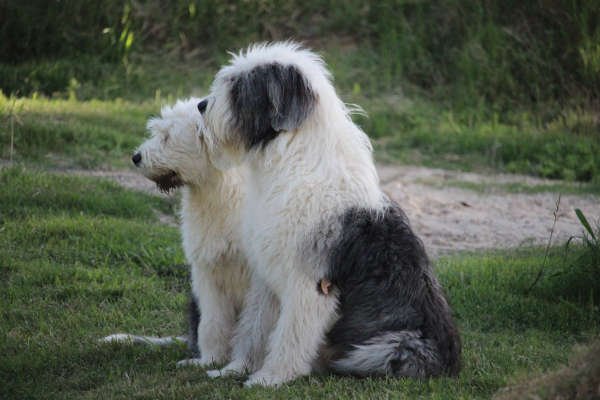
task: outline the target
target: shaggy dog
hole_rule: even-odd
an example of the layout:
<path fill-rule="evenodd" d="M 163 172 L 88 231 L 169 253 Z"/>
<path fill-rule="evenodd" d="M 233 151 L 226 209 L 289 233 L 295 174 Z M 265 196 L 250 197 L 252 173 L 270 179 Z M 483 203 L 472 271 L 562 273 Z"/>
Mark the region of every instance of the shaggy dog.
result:
<path fill-rule="evenodd" d="M 162 192 L 183 186 L 181 210 L 181 231 L 184 251 L 191 268 L 192 291 L 193 297 L 190 312 L 190 343 L 196 342 L 201 358 L 181 361 L 179 365 L 195 365 L 204 366 L 227 361 L 230 355 L 230 342 L 249 282 L 249 273 L 239 249 L 235 228 L 239 225 L 240 203 L 244 188 L 243 171 L 236 167 L 223 172 L 215 168 L 209 158 L 201 131 L 202 118 L 198 111 L 206 101 L 193 98 L 185 101 L 179 101 L 172 107 L 163 107 L 160 118 L 151 118 L 147 125 L 152 136 L 140 146 L 131 159 L 145 176 L 155 182 Z M 174 340 L 167 338 L 153 338 L 123 334 L 109 337 L 104 341 L 119 341 L 128 340 L 159 345 L 168 344 Z"/>
<path fill-rule="evenodd" d="M 448 306 L 419 239 L 413 234 L 404 212 L 380 190 L 368 137 L 350 119 L 349 110 L 337 96 L 323 62 L 317 55 L 290 42 L 252 46 L 236 56 L 218 72 L 205 105 L 199 108 L 204 117 L 203 139 L 212 160 L 224 170 L 243 163 L 248 166 L 248 180 L 241 207 L 240 244 L 253 275 L 235 335 L 231 362 L 222 369 L 208 372 L 212 376 L 252 372 L 245 385 L 277 385 L 310 373 L 313 369 L 324 366 L 336 372 L 361 376 L 378 375 L 421 377 L 457 374 L 460 363 L 460 340 Z M 176 175 L 185 181 L 184 171 L 208 169 L 191 165 Z M 164 177 L 173 169 L 166 163 L 158 169 Z M 217 208 L 213 211 L 219 216 L 223 212 Z M 201 306 L 204 320 L 207 311 Z M 200 162 L 195 157 L 187 162 Z"/>

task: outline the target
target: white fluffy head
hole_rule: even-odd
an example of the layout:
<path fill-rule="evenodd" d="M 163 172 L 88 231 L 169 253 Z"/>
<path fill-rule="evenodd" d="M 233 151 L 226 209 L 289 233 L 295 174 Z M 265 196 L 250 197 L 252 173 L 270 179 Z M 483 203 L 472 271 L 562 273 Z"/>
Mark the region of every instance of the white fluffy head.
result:
<path fill-rule="evenodd" d="M 184 184 L 195 185 L 201 185 L 207 183 L 220 173 L 210 161 L 203 137 L 203 118 L 198 110 L 199 98 L 188 98 L 190 99 L 177 101 L 175 105 L 162 107 L 160 117 L 151 118 L 146 125 L 151 136 L 139 146 L 135 153 L 134 158 L 139 154 L 140 158 L 136 164 L 144 175 L 155 182 L 161 190 L 168 191 Z"/>
<path fill-rule="evenodd" d="M 254 45 L 243 51 L 233 55 L 229 63 L 218 72 L 212 85 L 207 108 L 204 114 L 206 125 L 206 141 L 216 158 L 238 164 L 248 152 L 264 148 L 286 133 L 295 134 L 301 131 L 335 132 L 346 123 L 350 121 L 348 109 L 338 97 L 331 83 L 331 76 L 321 58 L 316 54 L 292 42 Z"/>

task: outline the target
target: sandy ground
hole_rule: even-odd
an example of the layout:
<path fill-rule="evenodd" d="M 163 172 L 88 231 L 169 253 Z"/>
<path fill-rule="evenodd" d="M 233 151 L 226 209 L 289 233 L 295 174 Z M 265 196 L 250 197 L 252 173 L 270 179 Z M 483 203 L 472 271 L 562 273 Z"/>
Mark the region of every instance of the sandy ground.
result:
<path fill-rule="evenodd" d="M 503 192 L 497 189 L 493 190 L 474 191 L 451 186 L 451 182 L 462 181 L 484 185 L 495 185 L 514 182 L 529 185 L 547 184 L 552 182 L 525 176 L 500 174 L 487 175 L 410 166 L 378 165 L 382 186 L 388 195 L 400 204 L 408 216 L 414 229 L 422 238 L 429 252 L 433 257 L 454 252 L 536 245 L 547 245 L 553 224 L 558 193 L 545 193 L 531 194 Z M 562 195 L 552 242 L 556 244 L 565 242 L 572 236 L 581 236 L 582 228 L 574 212 L 575 207 L 582 209 L 590 221 L 598 221 L 600 217 L 600 197 L 589 195 Z M 76 174 L 109 178 L 128 188 L 158 194 L 153 184 L 134 171 L 77 171 Z M 174 221 L 163 218 L 166 223 Z"/>
<path fill-rule="evenodd" d="M 378 166 L 384 190 L 405 209 L 415 230 L 422 238 L 430 252 L 435 255 L 458 251 L 516 247 L 526 245 L 547 243 L 552 229 L 558 193 L 525 194 L 521 193 L 504 193 L 497 190 L 480 192 L 448 186 L 443 183 L 456 180 L 483 184 L 492 184 L 516 182 L 531 185 L 550 183 L 536 178 L 512 175 L 485 175 L 406 166 Z M 564 243 L 572 236 L 582 235 L 582 228 L 574 212 L 575 207 L 582 209 L 590 221 L 597 221 L 600 217 L 600 197 L 588 195 L 562 195 L 558 211 L 558 217 L 553 235 L 553 243 Z M 420 182 L 435 182 L 434 186 Z"/>

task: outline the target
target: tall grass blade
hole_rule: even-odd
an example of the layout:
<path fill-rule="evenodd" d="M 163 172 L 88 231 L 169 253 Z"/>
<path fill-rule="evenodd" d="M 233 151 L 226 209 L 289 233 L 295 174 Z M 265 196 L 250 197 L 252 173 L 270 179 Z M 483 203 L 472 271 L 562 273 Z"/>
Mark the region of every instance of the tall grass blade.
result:
<path fill-rule="evenodd" d="M 585 216 L 582 211 L 578 208 L 576 210 L 575 208 L 575 213 L 577 216 L 580 222 L 594 241 L 597 240 L 592 228 L 590 224 Z"/>

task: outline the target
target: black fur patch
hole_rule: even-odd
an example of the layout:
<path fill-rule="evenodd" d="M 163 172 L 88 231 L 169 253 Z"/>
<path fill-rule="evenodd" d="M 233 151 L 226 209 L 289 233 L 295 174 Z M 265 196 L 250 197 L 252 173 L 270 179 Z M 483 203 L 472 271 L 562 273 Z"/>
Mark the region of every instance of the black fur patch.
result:
<path fill-rule="evenodd" d="M 200 356 L 199 352 L 198 343 L 198 325 L 199 325 L 201 316 L 197 301 L 194 295 L 191 293 L 188 308 L 188 348 L 194 356 Z"/>
<path fill-rule="evenodd" d="M 160 175 L 149 178 L 154 181 L 161 192 L 168 193 L 172 190 L 177 188 L 183 186 L 183 182 L 175 171 L 170 171 Z"/>
<path fill-rule="evenodd" d="M 244 72 L 234 79 L 231 89 L 230 97 L 235 127 L 239 130 L 248 149 L 258 146 L 264 147 L 282 131 L 291 131 L 298 128 L 308 116 L 314 107 L 316 98 L 308 83 L 295 66 L 289 65 L 285 66 L 278 63 L 257 66 L 250 71 Z"/>
<path fill-rule="evenodd" d="M 342 217 L 342 234 L 331 252 L 329 278 L 340 290 L 339 312 L 341 316 L 328 334 L 328 340 L 340 360 L 354 347 L 382 334 L 400 331 L 421 331 L 423 343 L 435 343 L 444 370 L 439 372 L 439 365 L 428 371 L 427 376 L 438 375 L 442 373 L 453 375 L 459 372 L 461 347 L 459 336 L 450 311 L 428 261 L 423 245 L 412 231 L 405 215 L 397 205 L 393 204 L 381 213 L 366 209 L 350 209 Z M 390 360 L 392 370 L 398 370 L 398 363 L 402 362 L 400 355 L 404 349 L 398 349 L 399 358 Z"/>

